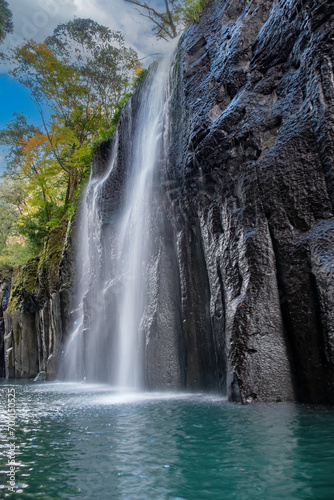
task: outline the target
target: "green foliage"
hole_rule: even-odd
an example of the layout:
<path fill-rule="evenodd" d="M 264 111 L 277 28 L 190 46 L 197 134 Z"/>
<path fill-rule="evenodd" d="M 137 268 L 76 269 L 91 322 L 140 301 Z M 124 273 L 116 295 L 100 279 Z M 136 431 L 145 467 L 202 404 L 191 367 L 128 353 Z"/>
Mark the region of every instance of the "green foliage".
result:
<path fill-rule="evenodd" d="M 17 224 L 20 214 L 20 209 L 22 208 L 24 201 L 24 193 L 21 184 L 16 181 L 10 181 L 0 184 L 0 210 L 1 214 L 0 223 L 0 252 L 4 251 L 9 238 L 16 238 L 19 236 L 19 232 L 17 228 Z"/>
<path fill-rule="evenodd" d="M 65 24 L 59 25 L 45 42 L 25 41 L 22 46 L 14 50 L 11 57 L 15 67 L 10 72 L 11 76 L 29 89 L 42 117 L 45 133 L 27 122 L 23 115 L 17 114 L 0 132 L 0 144 L 5 147 L 6 155 L 5 183 L 0 186 L 0 205 L 2 216 L 0 223 L 0 250 L 3 265 L 26 261 L 32 255 L 39 255 L 52 234 L 64 225 L 73 215 L 79 194 L 89 175 L 92 158 L 97 146 L 114 134 L 122 108 L 129 98 L 133 85 L 133 75 L 140 72 L 137 54 L 134 50 L 126 47 L 123 35 L 88 19 L 75 19 Z M 48 108 L 49 119 L 45 119 L 45 107 Z M 0 7 L 5 3 L 0 0 Z"/>
<path fill-rule="evenodd" d="M 4 39 L 6 35 L 6 34 L 11 33 L 13 30 L 12 13 L 8 7 L 8 2 L 5 0 L 0 0 L 0 44 Z"/>
<path fill-rule="evenodd" d="M 56 274 L 58 274 L 58 268 L 61 257 L 63 251 L 67 230 L 68 225 L 67 221 L 63 219 L 58 227 L 51 229 L 49 233 L 40 256 L 39 268 L 40 270 L 44 269 L 50 271 L 51 266 L 56 268 Z"/>
<path fill-rule="evenodd" d="M 12 284 L 11 293 L 8 306 L 9 311 L 12 312 L 18 309 L 22 301 L 26 296 L 28 294 L 32 294 L 35 288 L 37 280 L 37 274 L 39 259 L 31 259 L 24 265 L 18 267 L 14 273 L 12 280 Z"/>
<path fill-rule="evenodd" d="M 42 283 L 44 282 L 51 294 L 54 291 L 59 290 L 59 266 L 63 253 L 66 236 L 68 229 L 68 222 L 63 219 L 58 227 L 50 230 L 49 234 L 39 258 L 38 270 L 38 274 Z"/>
<path fill-rule="evenodd" d="M 126 105 L 132 94 L 128 93 L 124 95 L 123 96 L 121 100 L 120 100 L 115 108 L 115 111 L 111 121 L 111 125 L 112 124 L 114 128 L 116 128 L 122 111 L 125 105 Z"/>
<path fill-rule="evenodd" d="M 8 237 L 10 234 L 18 219 L 18 215 L 13 205 L 5 202 L 0 198 L 0 210 L 1 214 L 0 225 L 0 250 L 4 248 L 6 244 Z"/>
<path fill-rule="evenodd" d="M 137 74 L 137 75 L 133 83 L 133 87 L 134 91 L 137 91 L 143 84 L 149 72 L 149 69 L 141 69 Z"/>
<path fill-rule="evenodd" d="M 194 21 L 198 22 L 204 8 L 210 1 L 211 0 L 184 0 L 183 15 L 183 21 L 185 25 L 187 25 Z"/>
<path fill-rule="evenodd" d="M 9 269 L 13 266 L 26 263 L 31 257 L 39 255 L 46 266 L 52 252 L 56 251 L 55 260 L 58 264 L 68 222 L 74 214 L 80 193 L 89 175 L 92 158 L 98 146 L 110 138 L 115 131 L 122 110 L 131 95 L 129 91 L 139 87 L 145 78 L 147 71 L 140 68 L 136 52 L 126 47 L 122 34 L 100 25 L 89 19 L 75 19 L 57 27 L 52 35 L 43 44 L 31 40 L 14 50 L 12 57 L 16 67 L 9 72 L 16 80 L 30 89 L 32 97 L 40 111 L 46 133 L 29 124 L 24 116 L 17 114 L 0 132 L 0 142 L 6 149 L 6 168 L 4 176 L 6 181 L 0 184 L 0 207 L 2 214 L 0 225 L 0 268 Z M 47 106 L 49 119 L 45 118 L 45 106 Z"/>
<path fill-rule="evenodd" d="M 91 144 L 92 152 L 95 153 L 99 146 L 105 142 L 106 142 L 111 139 L 115 131 L 115 127 L 114 126 L 108 129 L 102 129 L 99 133 L 99 134 L 94 140 Z"/>
<path fill-rule="evenodd" d="M 49 153 L 67 174 L 68 184 L 66 204 L 73 201 L 80 183 L 87 177 L 91 160 L 91 144 L 99 135 L 101 130 L 107 130 L 113 127 L 113 116 L 122 97 L 132 85 L 132 76 L 138 65 L 138 59 L 135 51 L 125 47 L 125 43 L 122 35 L 96 23 L 89 19 L 75 19 L 65 24 L 59 25 L 43 45 L 30 40 L 14 52 L 13 57 L 18 64 L 12 72 L 15 79 L 29 88 L 35 101 L 41 112 L 49 145 Z M 48 105 L 52 119 L 47 124 L 43 115 L 43 105 Z"/>
<path fill-rule="evenodd" d="M 125 94 L 115 107 L 115 111 L 113 116 L 111 120 L 111 127 L 107 129 L 100 129 L 99 134 L 91 144 L 91 149 L 93 155 L 99 146 L 110 139 L 116 131 L 117 125 L 122 111 L 124 107 L 130 98 L 132 94 Z"/>
<path fill-rule="evenodd" d="M 42 248 L 49 234 L 49 229 L 54 228 L 59 226 L 64 215 L 64 209 L 53 202 L 47 202 L 40 205 L 36 210 L 25 215 L 19 222 L 19 230 L 21 235 L 27 238 L 30 244 L 30 247 L 36 256 Z"/>
<path fill-rule="evenodd" d="M 8 178 L 7 177 L 6 181 L 0 183 L 0 201 L 10 204 L 15 207 L 16 210 L 20 213 L 22 212 L 22 208 L 25 204 L 24 200 L 25 194 L 24 189 L 22 183 L 18 179 Z"/>
<path fill-rule="evenodd" d="M 36 257 L 36 253 L 34 248 L 27 241 L 24 245 L 21 243 L 14 242 L 9 244 L 1 251 L 0 258 L 0 274 L 6 272 L 9 274 L 16 266 L 25 264 L 29 260 L 34 257 Z"/>
<path fill-rule="evenodd" d="M 0 198 L 0 211 L 1 215 L 0 224 L 0 251 L 6 246 L 7 240 L 9 236 L 12 232 L 18 220 L 18 215 L 13 205 L 5 202 Z"/>
<path fill-rule="evenodd" d="M 53 50 L 54 54 L 61 62 L 74 71 L 86 88 L 86 92 L 83 96 L 83 105 L 89 103 L 90 109 L 99 119 L 104 118 L 106 127 L 109 125 L 117 104 L 125 93 L 130 90 L 133 72 L 138 65 L 138 55 L 132 48 L 127 48 L 122 34 L 100 25 L 90 19 L 75 19 L 66 24 L 60 25 L 55 29 L 53 36 L 46 39 L 47 47 Z"/>

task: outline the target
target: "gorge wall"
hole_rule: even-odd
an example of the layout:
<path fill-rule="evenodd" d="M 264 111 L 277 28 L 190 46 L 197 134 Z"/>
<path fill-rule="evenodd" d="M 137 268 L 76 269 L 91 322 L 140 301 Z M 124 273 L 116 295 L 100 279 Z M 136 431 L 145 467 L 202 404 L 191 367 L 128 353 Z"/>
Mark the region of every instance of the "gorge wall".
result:
<path fill-rule="evenodd" d="M 181 39 L 174 72 L 175 85 L 172 93 L 167 161 L 161 166 L 158 190 L 161 198 L 154 208 L 154 218 L 160 231 L 157 237 L 157 250 L 149 270 L 151 282 L 150 302 L 142 321 L 146 331 L 145 346 L 146 386 L 152 389 L 212 390 L 227 393 L 230 400 L 243 402 L 295 400 L 318 403 L 334 403 L 334 116 L 333 30 L 334 6 L 331 0 L 253 0 L 249 5 L 243 0 L 212 0 L 197 23 L 191 25 Z M 55 376 L 63 343 L 71 328 L 74 232 L 62 252 L 31 263 L 13 277 L 11 297 L 2 308 L 5 322 L 4 343 L 6 377 L 32 377 L 44 369 L 50 379 Z M 104 199 L 101 207 L 103 231 L 112 244 L 114 214 L 124 186 L 124 158 L 126 154 L 130 113 L 134 122 L 141 93 L 132 98 L 131 109 L 122 115 L 119 126 L 119 140 L 103 146 L 93 166 L 93 176 L 102 176 L 110 151 L 117 147 L 118 167 L 111 172 L 104 189 Z M 102 312 L 109 323 L 115 294 L 111 294 Z M 94 314 L 86 307 L 86 316 Z"/>
<path fill-rule="evenodd" d="M 182 313 L 189 325 L 186 334 L 203 364 L 212 364 L 205 352 L 209 344 L 219 373 L 221 366 L 226 366 L 228 393 L 232 399 L 251 400 L 285 400 L 295 397 L 301 401 L 334 402 L 333 342 L 334 226 L 333 210 L 334 194 L 333 159 L 334 147 L 333 1 L 255 1 L 248 6 L 235 0 L 230 2 L 213 1 L 203 15 L 199 24 L 192 26 L 182 40 L 181 81 L 175 105 L 172 145 L 179 143 L 169 167 L 169 176 L 176 191 L 170 191 L 171 205 L 177 214 L 178 252 L 181 265 Z M 186 115 L 180 116 L 179 109 L 187 109 Z"/>
<path fill-rule="evenodd" d="M 57 376 L 59 362 L 61 355 L 64 334 L 71 328 L 70 310 L 72 306 L 73 288 L 74 262 L 73 254 L 75 245 L 67 231 L 67 225 L 51 230 L 46 246 L 40 258 L 29 261 L 26 265 L 15 270 L 11 280 L 3 281 L 1 285 L 0 329 L 2 354 L 0 365 L 0 370 L 5 377 L 23 379 L 36 377 L 39 372 L 45 372 L 50 380 Z"/>

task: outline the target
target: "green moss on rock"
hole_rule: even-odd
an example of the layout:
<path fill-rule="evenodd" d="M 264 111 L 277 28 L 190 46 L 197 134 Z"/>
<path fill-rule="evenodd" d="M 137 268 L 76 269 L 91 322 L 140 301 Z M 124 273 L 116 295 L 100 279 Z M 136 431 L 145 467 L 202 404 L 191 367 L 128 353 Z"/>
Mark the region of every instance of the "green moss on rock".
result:
<path fill-rule="evenodd" d="M 37 274 L 39 258 L 29 260 L 24 266 L 19 266 L 14 272 L 12 278 L 12 286 L 11 293 L 9 301 L 8 308 L 11 313 L 18 309 L 24 299 L 28 295 L 32 295 L 36 286 L 37 280 Z"/>
<path fill-rule="evenodd" d="M 63 252 L 65 243 L 68 223 L 65 219 L 59 227 L 53 228 L 50 231 L 47 242 L 43 250 L 39 263 L 38 272 L 40 281 L 41 291 L 47 292 L 50 295 L 59 289 L 59 267 Z"/>

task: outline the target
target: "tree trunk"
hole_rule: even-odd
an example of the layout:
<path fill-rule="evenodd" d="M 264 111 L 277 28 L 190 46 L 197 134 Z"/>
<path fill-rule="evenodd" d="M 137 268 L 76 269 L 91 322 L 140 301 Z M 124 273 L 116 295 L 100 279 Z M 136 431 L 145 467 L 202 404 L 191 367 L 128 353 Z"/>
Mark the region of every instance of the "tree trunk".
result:
<path fill-rule="evenodd" d="M 67 194 L 66 192 L 65 207 L 66 207 L 75 200 L 76 193 L 78 189 L 79 185 L 79 179 L 78 172 L 75 170 L 71 170 L 69 173 L 68 177 Z"/>

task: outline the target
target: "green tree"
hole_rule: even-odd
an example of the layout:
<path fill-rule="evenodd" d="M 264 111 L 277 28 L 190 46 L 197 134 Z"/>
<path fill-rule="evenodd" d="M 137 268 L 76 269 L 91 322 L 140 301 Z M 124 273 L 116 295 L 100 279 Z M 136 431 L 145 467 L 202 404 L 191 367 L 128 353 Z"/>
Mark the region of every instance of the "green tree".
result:
<path fill-rule="evenodd" d="M 58 26 L 51 37 L 41 44 L 30 40 L 14 51 L 13 57 L 18 65 L 11 73 L 16 80 L 30 89 L 32 97 L 40 111 L 52 152 L 59 165 L 68 176 L 67 203 L 73 202 L 80 182 L 85 178 L 90 166 L 92 151 L 90 146 L 101 130 L 110 128 L 112 124 L 112 117 L 123 94 L 131 87 L 133 74 L 138 64 L 137 55 L 133 49 L 126 48 L 123 36 L 88 19 L 76 19 L 66 24 Z M 51 118 L 46 120 L 44 110 L 47 105 Z"/>
<path fill-rule="evenodd" d="M 23 245 L 25 241 L 21 236 L 27 238 L 32 248 L 36 254 L 42 246 L 51 226 L 57 225 L 64 214 L 64 203 L 66 192 L 66 178 L 58 163 L 54 158 L 50 144 L 47 136 L 27 126 L 23 126 L 21 121 L 21 128 L 15 128 L 12 123 L 7 131 L 9 136 L 14 129 L 16 136 L 21 129 L 25 137 L 18 137 L 7 155 L 16 158 L 16 168 L 4 174 L 5 180 L 0 185 L 0 204 L 2 219 L 0 223 L 0 251 L 4 252 L 4 247 L 8 246 L 7 241 Z"/>
<path fill-rule="evenodd" d="M 128 93 L 131 89 L 134 72 L 139 65 L 137 52 L 133 49 L 126 47 L 124 37 L 120 32 L 111 30 L 89 19 L 75 19 L 65 24 L 59 25 L 55 30 L 53 36 L 46 38 L 47 46 L 52 49 L 57 58 L 78 74 L 82 83 L 86 86 L 89 94 L 85 96 L 85 105 L 88 99 L 90 108 L 97 116 L 104 119 L 107 127 L 110 127 L 112 118 L 116 108 L 123 95 Z"/>
<path fill-rule="evenodd" d="M 10 10 L 8 6 L 8 2 L 5 0 L 0 0 L 0 43 L 4 40 L 5 36 L 13 31 L 12 13 Z"/>
<path fill-rule="evenodd" d="M 0 209 L 1 213 L 0 224 L 0 251 L 4 251 L 3 250 L 7 244 L 9 236 L 13 235 L 19 216 L 19 212 L 16 206 L 13 201 L 10 190 L 8 184 L 7 187 L 4 183 L 0 183 Z"/>
<path fill-rule="evenodd" d="M 10 273 L 13 263 L 22 263 L 32 256 L 29 245 L 24 245 L 25 241 L 21 234 L 18 224 L 19 219 L 25 210 L 25 198 L 26 194 L 19 179 L 6 179 L 6 181 L 0 183 L 0 211 L 1 215 L 0 222 L 0 274 L 6 273 Z"/>
<path fill-rule="evenodd" d="M 6 179 L 6 181 L 0 182 L 0 198 L 3 204 L 9 204 L 15 207 L 16 214 L 22 214 L 24 209 L 25 203 L 25 192 L 22 183 L 20 179 Z"/>
<path fill-rule="evenodd" d="M 123 36 L 88 19 L 77 19 L 57 27 L 53 34 L 43 44 L 30 40 L 12 52 L 13 67 L 9 74 L 28 88 L 40 112 L 45 130 L 44 134 L 39 128 L 29 124 L 23 115 L 17 114 L 0 132 L 0 144 L 5 148 L 7 165 L 4 175 L 5 181 L 0 186 L 0 206 L 3 216 L 0 226 L 0 266 L 5 263 L 18 263 L 39 253 L 50 232 L 50 228 L 64 224 L 72 214 L 76 197 L 80 187 L 89 173 L 93 152 L 96 145 L 107 139 L 114 130 L 122 107 L 129 97 L 128 91 L 135 86 L 133 75 L 142 73 L 135 50 L 126 47 Z M 5 186 L 12 188 L 6 191 Z"/>
<path fill-rule="evenodd" d="M 46 135 L 37 133 L 27 141 L 23 141 L 23 155 L 21 167 L 21 178 L 25 185 L 26 192 L 29 193 L 26 202 L 28 213 L 43 213 L 43 221 L 45 225 L 50 226 L 56 212 L 63 208 L 66 189 L 66 185 L 64 185 L 64 175 L 57 161 L 54 160 L 51 147 L 48 139 Z"/>

